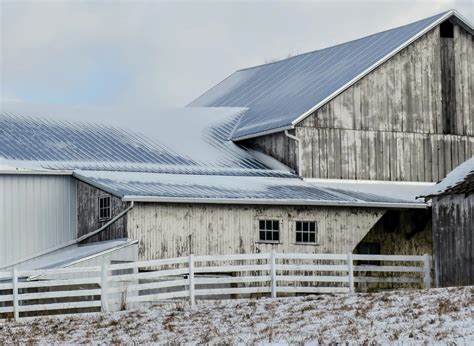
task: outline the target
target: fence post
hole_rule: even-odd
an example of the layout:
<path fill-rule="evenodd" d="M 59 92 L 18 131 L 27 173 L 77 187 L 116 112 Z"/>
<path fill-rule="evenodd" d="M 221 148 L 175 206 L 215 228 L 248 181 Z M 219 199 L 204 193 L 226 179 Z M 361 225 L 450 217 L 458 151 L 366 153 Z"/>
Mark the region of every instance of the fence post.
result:
<path fill-rule="evenodd" d="M 350 251 L 348 254 L 348 271 L 349 287 L 350 293 L 354 293 L 355 289 L 354 288 L 354 278 L 353 261 L 352 254 Z"/>
<path fill-rule="evenodd" d="M 189 278 L 188 276 L 189 284 L 189 294 L 190 304 L 193 305 L 195 304 L 195 295 L 194 288 L 195 290 L 194 277 L 194 258 L 193 254 L 190 254 L 189 257 Z"/>
<path fill-rule="evenodd" d="M 106 261 L 105 260 L 102 264 L 101 273 L 101 311 L 103 312 L 107 312 L 108 310 L 108 266 Z"/>
<path fill-rule="evenodd" d="M 423 257 L 423 261 L 424 265 L 423 264 L 424 283 L 424 288 L 427 289 L 431 288 L 431 259 L 429 254 L 425 254 Z"/>
<path fill-rule="evenodd" d="M 272 249 L 270 256 L 271 276 L 271 296 L 272 298 L 276 298 L 277 296 L 277 284 L 276 265 L 275 250 Z"/>
<path fill-rule="evenodd" d="M 17 268 L 14 267 L 12 271 L 12 281 L 13 301 L 13 308 L 15 322 L 19 320 L 19 311 L 18 282 L 18 272 Z"/>

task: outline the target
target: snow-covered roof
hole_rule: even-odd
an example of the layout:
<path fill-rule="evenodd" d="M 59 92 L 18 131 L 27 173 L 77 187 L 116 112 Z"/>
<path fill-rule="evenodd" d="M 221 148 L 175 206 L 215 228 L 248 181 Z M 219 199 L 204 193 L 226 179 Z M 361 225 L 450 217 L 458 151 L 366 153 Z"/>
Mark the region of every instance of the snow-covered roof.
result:
<path fill-rule="evenodd" d="M 355 194 L 353 196 L 366 196 L 364 198 L 370 200 L 371 196 L 375 195 L 375 199 L 380 199 L 381 197 L 392 198 L 409 202 L 417 202 L 421 203 L 423 202 L 417 199 L 420 194 L 428 188 L 434 186 L 436 183 L 426 182 L 410 182 L 388 181 L 349 180 L 335 179 L 315 179 L 309 178 L 304 181 L 315 185 L 333 190 L 343 190 L 347 193 Z"/>
<path fill-rule="evenodd" d="M 437 184 L 432 187 L 425 190 L 420 195 L 424 197 L 430 197 L 438 195 L 451 194 L 473 192 L 474 190 L 474 156 L 457 167 L 452 171 L 441 181 Z"/>
<path fill-rule="evenodd" d="M 189 104 L 189 106 L 236 107 L 245 107 L 250 108 L 242 117 L 232 135 L 232 139 L 237 140 L 289 129 L 314 111 L 429 30 L 448 18 L 461 24 L 472 33 L 472 27 L 454 11 L 449 11 L 407 25 L 321 50 L 299 55 L 283 60 L 237 71 Z"/>
<path fill-rule="evenodd" d="M 170 174 L 92 171 L 77 171 L 73 174 L 79 179 L 98 187 L 119 197 L 126 201 L 196 203 L 263 204 L 294 205 L 315 205 L 364 206 L 394 208 L 423 208 L 427 206 L 422 203 L 373 194 L 363 193 L 356 194 L 349 190 L 327 188 L 308 183 L 300 179 L 294 178 L 261 177 L 251 176 L 214 176 Z"/>
<path fill-rule="evenodd" d="M 36 111 L 18 113 L 4 109 L 0 116 L 0 164 L 8 170 L 22 169 L 35 169 L 74 170 L 79 169 L 169 173 L 179 174 L 285 176 L 292 176 L 289 168 L 268 156 L 260 153 L 256 154 L 252 151 L 226 140 L 236 123 L 246 110 L 241 108 L 195 108 L 173 109 L 148 113 L 146 117 L 135 115 L 131 110 L 127 118 L 128 124 L 124 123 L 119 126 L 104 125 L 96 122 L 76 122 L 30 116 Z M 39 108 L 35 113 L 48 117 L 50 113 Z M 99 111 L 95 119 L 101 119 Z"/>
<path fill-rule="evenodd" d="M 103 254 L 137 244 L 137 240 L 119 239 L 117 240 L 105 241 L 82 245 L 78 244 L 74 244 L 63 248 L 52 251 L 42 255 L 14 265 L 18 270 L 27 270 L 46 269 L 67 267 L 81 262 L 91 258 L 103 255 Z"/>

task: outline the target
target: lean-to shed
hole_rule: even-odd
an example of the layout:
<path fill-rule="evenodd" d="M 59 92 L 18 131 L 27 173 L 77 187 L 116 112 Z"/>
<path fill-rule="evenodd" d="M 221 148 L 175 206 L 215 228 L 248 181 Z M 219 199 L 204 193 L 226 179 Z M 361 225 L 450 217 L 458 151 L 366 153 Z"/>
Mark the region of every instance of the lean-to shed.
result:
<path fill-rule="evenodd" d="M 424 192 L 425 198 L 431 200 L 432 208 L 433 240 L 437 286 L 443 287 L 447 286 L 474 285 L 474 156 L 449 173 L 441 182 Z"/>

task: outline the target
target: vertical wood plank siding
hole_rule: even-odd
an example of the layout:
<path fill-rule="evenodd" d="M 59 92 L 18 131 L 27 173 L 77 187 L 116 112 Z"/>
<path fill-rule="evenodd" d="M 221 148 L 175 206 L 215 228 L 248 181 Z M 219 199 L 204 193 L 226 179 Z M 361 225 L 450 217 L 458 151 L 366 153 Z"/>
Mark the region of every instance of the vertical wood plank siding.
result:
<path fill-rule="evenodd" d="M 453 38 L 440 38 L 439 26 L 429 32 L 323 106 L 296 126 L 296 136 L 302 141 L 301 172 L 304 177 L 342 179 L 365 179 L 407 181 L 439 181 L 455 166 L 471 157 L 474 152 L 474 45 L 472 36 L 455 24 Z M 281 141 L 282 132 L 245 141 L 248 146 L 257 143 L 261 150 L 281 160 L 296 170 L 298 150 L 292 141 Z"/>
<path fill-rule="evenodd" d="M 274 249 L 279 252 L 324 253 L 345 253 L 352 250 L 384 213 L 383 209 L 351 208 L 305 207 L 283 206 L 252 206 L 230 205 L 190 204 L 136 203 L 134 208 L 129 213 L 128 222 L 129 238 L 140 240 L 139 256 L 141 260 L 146 260 L 182 256 L 190 254 L 201 255 L 268 252 Z M 281 244 L 275 245 L 258 243 L 257 218 L 282 220 Z M 319 245 L 296 245 L 294 220 L 313 220 L 318 221 Z"/>
<path fill-rule="evenodd" d="M 77 230 L 76 201 L 76 183 L 74 179 L 68 176 L 13 175 L 0 175 L 0 268 L 8 264 L 39 253 L 69 241 L 75 238 Z"/>
<path fill-rule="evenodd" d="M 294 140 L 288 138 L 283 132 L 264 136 L 248 140 L 242 141 L 241 144 L 263 152 L 268 154 L 276 159 L 281 162 L 297 171 L 297 147 Z"/>
<path fill-rule="evenodd" d="M 464 285 L 474 285 L 474 192 L 467 195 L 461 194 L 448 195 L 436 197 L 432 199 L 433 236 L 433 250 L 435 257 L 435 263 L 437 275 L 437 282 L 440 287 Z"/>
<path fill-rule="evenodd" d="M 303 145 L 302 160 L 302 175 L 306 177 L 341 179 L 358 179 L 402 181 L 439 181 L 458 165 L 474 155 L 474 137 L 436 134 L 429 135 L 417 133 L 387 132 L 355 130 L 306 128 L 297 128 L 297 136 L 303 139 L 303 144 L 310 138 L 315 145 L 307 146 Z"/>
<path fill-rule="evenodd" d="M 111 216 L 112 218 L 128 207 L 127 203 L 121 201 L 121 199 L 111 195 L 84 182 L 78 181 L 77 185 L 78 193 L 78 237 L 94 231 L 98 229 L 109 221 L 99 221 L 98 204 L 98 200 L 99 196 L 111 196 Z M 126 223 L 127 214 L 125 216 L 117 221 L 102 232 L 84 241 L 84 243 L 90 243 L 99 241 L 123 238 L 127 238 Z"/>
<path fill-rule="evenodd" d="M 431 215 L 426 211 L 390 211 L 397 216 L 396 220 L 389 219 L 393 222 L 397 222 L 397 227 L 393 229 L 387 228 L 383 221 L 387 222 L 382 218 L 360 242 L 377 243 L 381 245 L 380 249 L 382 254 L 403 255 L 417 255 L 432 254 L 433 249 L 432 230 Z M 414 218 L 418 213 L 424 213 L 429 220 L 422 229 L 416 229 Z"/>

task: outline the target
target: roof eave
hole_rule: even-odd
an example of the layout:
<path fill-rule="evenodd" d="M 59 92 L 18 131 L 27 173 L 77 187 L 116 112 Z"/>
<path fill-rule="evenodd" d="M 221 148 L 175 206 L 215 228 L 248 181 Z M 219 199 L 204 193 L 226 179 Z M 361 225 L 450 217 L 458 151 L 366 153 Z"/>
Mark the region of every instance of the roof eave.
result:
<path fill-rule="evenodd" d="M 216 198 L 197 198 L 175 197 L 149 196 L 143 196 L 125 195 L 121 201 L 128 202 L 161 203 L 185 203 L 208 204 L 228 204 L 251 205 L 280 205 L 315 206 L 353 207 L 385 208 L 386 209 L 428 209 L 429 206 L 425 203 L 395 203 L 373 202 L 356 201 L 352 202 L 336 201 L 295 200 L 283 199 L 250 199 Z"/>
<path fill-rule="evenodd" d="M 289 130 L 294 129 L 294 126 L 290 124 L 291 125 L 285 125 L 285 126 L 260 132 L 255 133 L 242 136 L 234 137 L 229 138 L 233 141 L 239 141 L 263 136 L 276 133 L 286 131 L 284 130 Z"/>
<path fill-rule="evenodd" d="M 110 188 L 103 184 L 98 183 L 92 179 L 90 179 L 76 172 L 73 172 L 72 175 L 76 179 L 85 183 L 99 189 L 112 195 L 119 198 L 120 198 L 124 197 L 116 191 Z"/>

